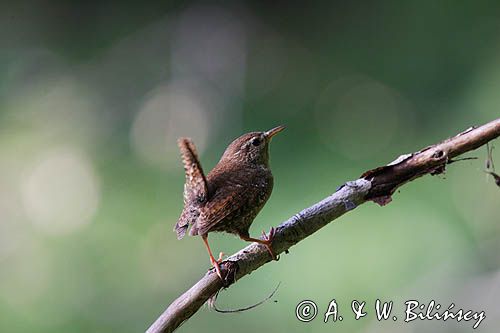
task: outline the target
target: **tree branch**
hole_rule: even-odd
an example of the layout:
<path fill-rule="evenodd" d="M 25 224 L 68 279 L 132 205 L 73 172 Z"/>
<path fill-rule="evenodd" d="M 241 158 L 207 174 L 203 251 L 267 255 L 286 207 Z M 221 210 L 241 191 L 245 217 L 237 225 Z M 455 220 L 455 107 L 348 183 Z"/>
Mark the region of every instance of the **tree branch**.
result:
<path fill-rule="evenodd" d="M 303 210 L 278 226 L 272 246 L 275 253 L 280 254 L 348 211 L 369 200 L 374 201 L 381 205 L 387 204 L 396 189 L 406 183 L 426 174 L 434 175 L 444 172 L 446 165 L 452 162 L 454 158 L 462 154 L 475 149 L 500 136 L 500 118 L 479 127 L 472 127 L 465 131 L 438 144 L 427 147 L 417 152 L 401 156 L 389 165 L 380 167 L 366 172 L 357 180 L 346 183 L 333 194 L 312 206 Z M 224 284 L 215 273 L 213 269 L 207 272 L 195 285 L 174 301 L 148 329 L 146 333 L 159 333 L 172 332 L 195 313 L 211 297 L 223 287 L 227 287 L 239 279 L 257 269 L 272 259 L 264 246 L 253 243 L 227 259 L 221 265 L 222 273 L 225 278 Z"/>

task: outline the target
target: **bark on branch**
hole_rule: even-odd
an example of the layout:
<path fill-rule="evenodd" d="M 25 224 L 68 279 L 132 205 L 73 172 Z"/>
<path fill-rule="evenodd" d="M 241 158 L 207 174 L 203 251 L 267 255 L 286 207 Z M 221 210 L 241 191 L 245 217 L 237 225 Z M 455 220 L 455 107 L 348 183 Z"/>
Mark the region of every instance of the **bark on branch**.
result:
<path fill-rule="evenodd" d="M 278 226 L 273 243 L 273 248 L 276 254 L 280 254 L 340 216 L 370 199 L 382 205 L 389 203 L 392 195 L 397 188 L 406 183 L 426 174 L 436 174 L 444 172 L 446 165 L 452 162 L 455 157 L 475 149 L 500 136 L 500 118 L 479 127 L 472 127 L 455 136 L 411 154 L 402 155 L 392 163 L 366 172 L 357 180 L 348 182 L 330 196 L 310 207 L 303 210 Z M 147 333 L 159 333 L 172 332 L 195 313 L 203 304 L 221 288 L 226 287 L 270 261 L 271 257 L 264 246 L 253 243 L 225 260 L 221 265 L 222 273 L 225 277 L 225 286 L 213 269 L 208 272 L 193 286 L 169 305 L 166 309 L 147 331 Z"/>

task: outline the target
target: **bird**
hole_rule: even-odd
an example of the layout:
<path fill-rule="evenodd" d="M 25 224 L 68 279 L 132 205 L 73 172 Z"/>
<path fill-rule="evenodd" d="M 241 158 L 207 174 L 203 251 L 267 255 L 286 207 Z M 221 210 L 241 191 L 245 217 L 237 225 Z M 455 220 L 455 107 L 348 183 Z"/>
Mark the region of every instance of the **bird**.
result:
<path fill-rule="evenodd" d="M 185 173 L 185 180 L 183 196 L 184 205 L 180 216 L 174 228 L 179 240 L 183 238 L 190 227 L 189 236 L 201 236 L 209 255 L 210 261 L 220 279 L 223 280 L 220 267 L 222 260 L 223 253 L 219 253 L 219 258 L 215 259 L 208 242 L 208 233 L 213 232 L 225 232 L 239 236 L 243 241 L 256 242 L 265 246 L 273 259 L 277 259 L 272 248 L 272 243 L 275 233 L 275 229 L 271 227 L 269 233 L 262 232 L 263 239 L 250 237 L 249 232 L 250 226 L 271 195 L 274 183 L 272 174 L 269 164 L 269 144 L 274 136 L 286 128 L 282 126 L 278 126 L 266 131 L 252 132 L 242 135 L 231 142 L 214 168 L 205 177 L 194 142 L 189 138 L 183 137 L 178 139 L 178 144 Z"/>

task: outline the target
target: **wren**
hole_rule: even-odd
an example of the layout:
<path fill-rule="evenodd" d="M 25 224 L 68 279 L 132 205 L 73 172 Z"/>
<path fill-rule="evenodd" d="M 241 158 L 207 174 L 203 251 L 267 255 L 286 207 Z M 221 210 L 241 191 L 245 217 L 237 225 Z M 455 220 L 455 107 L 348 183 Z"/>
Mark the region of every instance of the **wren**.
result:
<path fill-rule="evenodd" d="M 208 243 L 208 233 L 213 232 L 225 232 L 237 235 L 243 240 L 262 244 L 266 247 L 272 258 L 277 259 L 271 247 L 274 235 L 273 227 L 267 236 L 263 231 L 263 239 L 253 238 L 249 236 L 249 228 L 255 218 L 270 197 L 273 187 L 273 178 L 269 164 L 269 144 L 274 135 L 282 131 L 285 127 L 279 126 L 268 131 L 247 133 L 234 140 L 226 149 L 217 165 L 205 176 L 193 142 L 188 138 L 180 138 L 178 142 L 186 177 L 184 188 L 184 207 L 179 219 L 174 228 L 178 239 L 182 239 L 190 226 L 189 234 L 193 236 L 200 235 L 207 249 L 211 263 L 215 268 L 218 276 L 222 279 L 219 263 L 222 259 L 222 253 L 215 259 Z"/>

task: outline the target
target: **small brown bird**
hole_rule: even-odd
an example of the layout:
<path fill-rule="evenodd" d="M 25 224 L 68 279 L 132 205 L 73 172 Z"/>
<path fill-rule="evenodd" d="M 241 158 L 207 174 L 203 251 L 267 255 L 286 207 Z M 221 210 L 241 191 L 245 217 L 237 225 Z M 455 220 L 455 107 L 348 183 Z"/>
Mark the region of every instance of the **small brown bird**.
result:
<path fill-rule="evenodd" d="M 272 257 L 276 258 L 271 246 L 274 234 L 273 227 L 267 236 L 263 231 L 264 240 L 249 237 L 249 227 L 270 196 L 273 188 L 273 178 L 269 164 L 269 147 L 272 137 L 283 130 L 285 126 L 279 126 L 265 132 L 253 132 L 245 134 L 234 140 L 226 149 L 218 164 L 205 176 L 198 158 L 195 146 L 189 138 L 180 138 L 178 142 L 186 175 L 184 190 L 184 207 L 180 217 L 174 228 L 178 239 L 183 238 L 189 226 L 191 226 L 189 234 L 193 236 L 200 235 L 206 245 L 211 262 L 222 280 L 219 264 L 222 259 L 222 252 L 217 261 L 214 257 L 208 243 L 208 233 L 223 231 L 238 235 L 241 239 L 265 245 Z"/>

